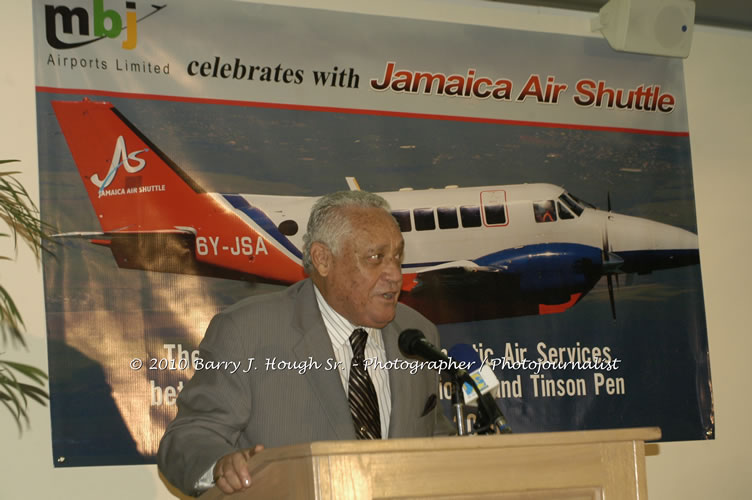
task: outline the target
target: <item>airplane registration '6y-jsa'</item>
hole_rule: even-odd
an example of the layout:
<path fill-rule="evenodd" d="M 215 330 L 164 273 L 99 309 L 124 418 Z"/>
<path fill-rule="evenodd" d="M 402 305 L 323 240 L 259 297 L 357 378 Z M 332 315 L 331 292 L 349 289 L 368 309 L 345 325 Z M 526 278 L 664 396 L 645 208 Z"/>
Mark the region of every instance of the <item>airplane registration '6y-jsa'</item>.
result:
<path fill-rule="evenodd" d="M 614 315 L 612 276 L 618 273 L 644 273 L 699 263 L 697 235 L 683 229 L 644 219 L 596 209 L 556 185 L 546 184 L 513 185 L 414 190 L 378 193 L 389 202 L 406 242 L 401 299 L 438 323 L 560 312 L 574 306 L 605 275 Z M 288 284 L 305 278 L 301 260 L 302 239 L 311 206 L 318 197 L 207 193 L 132 124 L 111 103 L 86 100 L 51 103 L 99 221 L 102 231 L 67 233 L 58 236 L 78 236 L 110 249 L 120 268 L 190 274 Z M 347 178 L 350 189 L 359 189 L 354 178 Z"/>

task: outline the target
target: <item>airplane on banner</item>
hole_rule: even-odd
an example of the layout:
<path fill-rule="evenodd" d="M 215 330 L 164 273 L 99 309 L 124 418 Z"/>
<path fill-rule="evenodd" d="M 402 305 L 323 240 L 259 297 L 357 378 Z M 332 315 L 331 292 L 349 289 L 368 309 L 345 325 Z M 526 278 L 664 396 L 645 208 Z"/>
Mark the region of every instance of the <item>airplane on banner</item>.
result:
<path fill-rule="evenodd" d="M 606 275 L 612 311 L 615 317 L 612 277 L 618 273 L 645 273 L 699 263 L 698 240 L 694 233 L 662 223 L 597 209 L 556 185 L 531 184 L 415 190 L 409 189 L 380 193 L 390 204 L 406 243 L 401 300 L 438 323 L 560 312 L 574 306 Z M 317 197 L 207 193 L 108 102 L 84 101 L 51 103 L 101 226 L 101 231 L 65 233 L 61 237 L 83 237 L 110 250 L 120 268 L 199 275 L 289 284 L 304 278 L 301 248 L 309 211 Z M 354 178 L 347 178 L 349 189 L 359 189 Z"/>

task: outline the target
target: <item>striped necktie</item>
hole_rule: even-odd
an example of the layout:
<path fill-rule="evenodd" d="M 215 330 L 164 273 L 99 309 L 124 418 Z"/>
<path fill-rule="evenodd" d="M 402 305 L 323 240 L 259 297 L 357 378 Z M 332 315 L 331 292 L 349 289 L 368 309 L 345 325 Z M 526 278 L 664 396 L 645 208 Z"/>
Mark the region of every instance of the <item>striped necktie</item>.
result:
<path fill-rule="evenodd" d="M 358 439 L 381 439 L 381 428 L 378 401 L 373 382 L 364 365 L 364 354 L 368 333 L 361 328 L 357 328 L 352 334 L 349 339 L 353 351 L 353 355 L 348 384 L 348 399 L 356 433 Z"/>

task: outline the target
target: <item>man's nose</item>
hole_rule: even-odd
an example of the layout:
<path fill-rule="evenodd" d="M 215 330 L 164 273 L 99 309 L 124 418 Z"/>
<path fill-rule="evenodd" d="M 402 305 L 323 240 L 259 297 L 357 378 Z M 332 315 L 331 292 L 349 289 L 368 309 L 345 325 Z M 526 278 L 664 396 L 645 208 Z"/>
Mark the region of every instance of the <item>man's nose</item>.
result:
<path fill-rule="evenodd" d="M 390 281 L 397 282 L 402 282 L 401 259 L 395 257 L 391 257 L 385 261 L 383 272 L 385 278 Z"/>

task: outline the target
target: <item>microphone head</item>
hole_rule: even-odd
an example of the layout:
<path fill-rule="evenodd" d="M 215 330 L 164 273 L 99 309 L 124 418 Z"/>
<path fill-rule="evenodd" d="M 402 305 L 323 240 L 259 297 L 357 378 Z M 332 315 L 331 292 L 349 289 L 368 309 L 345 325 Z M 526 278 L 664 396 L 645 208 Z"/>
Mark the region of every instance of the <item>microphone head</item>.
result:
<path fill-rule="evenodd" d="M 406 356 L 415 356 L 416 354 L 415 347 L 418 342 L 425 339 L 424 333 L 416 329 L 407 329 L 400 333 L 398 340 L 398 345 L 401 352 Z"/>
<path fill-rule="evenodd" d="M 483 365 L 479 355 L 471 345 L 467 344 L 458 344 L 449 349 L 448 353 L 451 358 L 457 362 L 463 362 L 470 365 L 468 371 L 478 387 L 479 391 L 483 394 L 493 392 L 497 397 L 501 396 L 498 393 L 500 385 L 499 381 L 490 365 L 487 364 Z M 466 404 L 474 404 L 478 397 L 477 394 L 470 384 L 464 383 L 462 389 L 464 399 Z"/>
<path fill-rule="evenodd" d="M 481 360 L 479 355 L 471 345 L 463 343 L 461 343 L 454 346 L 448 350 L 448 356 L 459 362 L 464 362 L 469 365 L 467 371 L 472 373 L 481 368 Z"/>

